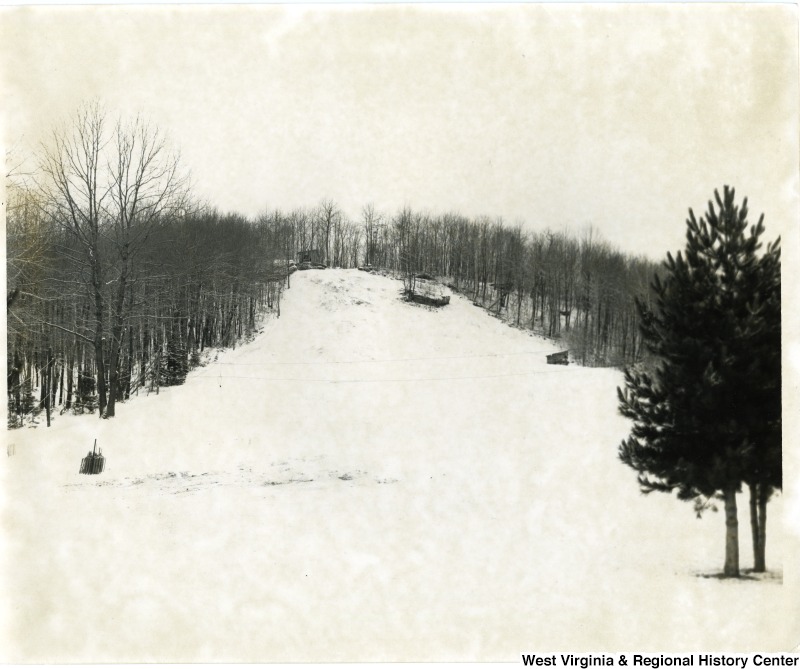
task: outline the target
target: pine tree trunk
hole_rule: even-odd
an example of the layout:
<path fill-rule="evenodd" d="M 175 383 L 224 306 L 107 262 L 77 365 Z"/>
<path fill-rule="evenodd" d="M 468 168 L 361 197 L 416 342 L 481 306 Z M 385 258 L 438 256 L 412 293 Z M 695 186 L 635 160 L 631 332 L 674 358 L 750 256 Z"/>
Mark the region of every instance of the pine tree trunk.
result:
<path fill-rule="evenodd" d="M 768 486 L 764 483 L 759 484 L 758 509 L 758 533 L 754 564 L 754 572 L 766 572 L 766 535 L 767 513 L 767 505 L 770 492 Z"/>
<path fill-rule="evenodd" d="M 724 500 L 726 523 L 726 531 L 725 560 L 723 572 L 724 576 L 729 577 L 739 577 L 739 552 L 738 529 L 737 507 L 736 498 L 736 488 L 731 486 L 724 491 Z"/>
<path fill-rule="evenodd" d="M 754 560 L 754 570 L 758 572 L 759 558 L 759 549 L 760 521 L 758 513 L 758 504 L 759 488 L 758 484 L 748 483 L 749 493 L 749 504 L 751 532 Z"/>

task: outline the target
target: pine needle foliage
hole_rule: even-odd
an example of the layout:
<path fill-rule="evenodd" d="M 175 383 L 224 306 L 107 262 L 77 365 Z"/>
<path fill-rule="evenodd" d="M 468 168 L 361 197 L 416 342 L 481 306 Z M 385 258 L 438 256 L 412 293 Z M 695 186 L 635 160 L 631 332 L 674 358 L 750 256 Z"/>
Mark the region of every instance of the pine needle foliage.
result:
<path fill-rule="evenodd" d="M 780 239 L 762 248 L 763 214 L 755 225 L 748 225 L 747 198 L 737 207 L 734 189 L 725 186 L 722 196 L 717 190 L 704 217 L 697 219 L 690 208 L 684 253 L 666 254 L 664 279 L 654 276 L 652 308 L 637 299 L 642 338 L 657 362 L 651 371 L 633 367 L 625 370 L 625 390 L 618 388 L 619 411 L 634 422 L 630 436 L 618 447 L 621 461 L 636 471 L 642 492 L 676 492 L 680 500 L 693 501 L 698 512 L 708 506 L 708 500 L 718 495 L 726 499 L 726 511 L 735 522 L 735 495 L 744 483 L 758 483 L 769 489 L 781 487 Z"/>

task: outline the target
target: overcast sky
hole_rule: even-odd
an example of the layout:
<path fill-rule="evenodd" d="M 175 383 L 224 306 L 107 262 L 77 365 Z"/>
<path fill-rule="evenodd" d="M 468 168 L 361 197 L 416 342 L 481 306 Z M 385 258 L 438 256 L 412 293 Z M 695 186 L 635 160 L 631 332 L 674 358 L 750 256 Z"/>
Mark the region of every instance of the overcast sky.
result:
<path fill-rule="evenodd" d="M 729 183 L 749 199 L 754 219 L 764 211 L 769 238 L 798 223 L 798 70 L 797 19 L 793 7 L 773 5 L 392 5 L 79 7 L 44 6 L 7 9 L 0 14 L 0 61 L 3 67 L 2 114 L 5 142 L 19 155 L 37 144 L 53 124 L 70 116 L 83 100 L 99 98 L 109 111 L 129 115 L 140 112 L 159 125 L 180 148 L 183 163 L 191 172 L 196 194 L 222 210 L 254 215 L 267 208 L 289 209 L 333 198 L 352 219 L 368 201 L 389 215 L 405 204 L 419 210 L 492 216 L 534 228 L 568 228 L 578 235 L 590 224 L 615 246 L 658 259 L 683 246 L 687 209 L 703 210 L 714 189 Z"/>

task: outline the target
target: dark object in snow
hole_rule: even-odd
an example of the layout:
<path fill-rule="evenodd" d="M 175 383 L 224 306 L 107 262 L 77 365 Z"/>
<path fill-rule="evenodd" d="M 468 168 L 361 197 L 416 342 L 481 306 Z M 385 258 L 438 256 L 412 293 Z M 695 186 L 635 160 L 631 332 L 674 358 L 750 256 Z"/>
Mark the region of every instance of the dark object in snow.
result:
<path fill-rule="evenodd" d="M 105 459 L 101 452 L 96 454 L 96 439 L 94 443 L 93 451 L 87 453 L 87 456 L 82 459 L 79 474 L 98 474 L 102 472 L 104 468 Z"/>
<path fill-rule="evenodd" d="M 568 355 L 568 351 L 563 351 L 556 353 L 547 355 L 547 364 L 554 364 L 567 365 L 569 364 Z"/>
<path fill-rule="evenodd" d="M 433 297 L 416 292 L 414 292 L 409 294 L 409 299 L 414 302 L 426 305 L 440 307 L 449 304 L 450 300 L 450 296 L 437 297 Z"/>
<path fill-rule="evenodd" d="M 440 307 L 450 303 L 450 296 L 444 287 L 434 281 L 417 277 L 415 278 L 411 289 L 406 291 L 407 298 L 411 301 L 423 304 Z"/>

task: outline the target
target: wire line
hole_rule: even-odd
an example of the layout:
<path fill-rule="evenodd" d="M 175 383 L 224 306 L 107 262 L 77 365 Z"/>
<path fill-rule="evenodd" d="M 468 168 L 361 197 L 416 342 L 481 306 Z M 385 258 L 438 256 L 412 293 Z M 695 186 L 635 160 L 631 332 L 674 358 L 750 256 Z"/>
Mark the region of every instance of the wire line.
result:
<path fill-rule="evenodd" d="M 317 361 L 277 361 L 255 362 L 229 362 L 217 361 L 209 363 L 209 367 L 213 365 L 242 366 L 291 365 L 315 365 L 338 364 L 363 364 L 420 361 L 486 358 L 551 354 L 553 350 L 489 354 L 476 354 L 449 356 L 437 356 L 419 357 L 376 359 Z"/>
<path fill-rule="evenodd" d="M 458 376 L 446 377 L 397 378 L 383 379 L 338 379 L 302 378 L 288 378 L 257 376 L 240 376 L 236 375 L 224 376 L 199 375 L 195 377 L 219 382 L 230 379 L 245 380 L 260 380 L 276 382 L 328 383 L 338 384 L 343 383 L 353 384 L 358 383 L 391 383 L 466 380 L 474 380 L 532 376 L 557 373 L 564 373 L 564 369 L 491 375 Z"/>

